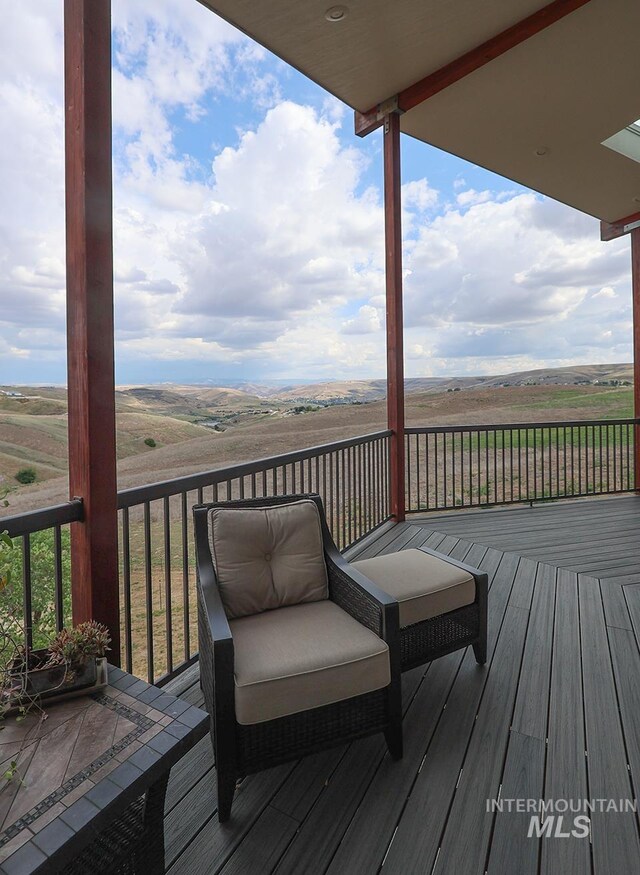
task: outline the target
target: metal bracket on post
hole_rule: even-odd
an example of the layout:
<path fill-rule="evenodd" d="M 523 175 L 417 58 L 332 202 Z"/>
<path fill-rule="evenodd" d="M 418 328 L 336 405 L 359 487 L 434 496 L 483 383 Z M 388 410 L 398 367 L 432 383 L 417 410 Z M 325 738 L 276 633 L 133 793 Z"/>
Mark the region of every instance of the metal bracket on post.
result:
<path fill-rule="evenodd" d="M 388 134 L 390 129 L 389 118 L 390 114 L 394 113 L 399 115 L 403 114 L 403 110 L 400 109 L 398 103 L 398 97 L 397 95 L 377 105 L 378 106 L 376 115 L 378 120 L 384 120 L 384 133 Z"/>

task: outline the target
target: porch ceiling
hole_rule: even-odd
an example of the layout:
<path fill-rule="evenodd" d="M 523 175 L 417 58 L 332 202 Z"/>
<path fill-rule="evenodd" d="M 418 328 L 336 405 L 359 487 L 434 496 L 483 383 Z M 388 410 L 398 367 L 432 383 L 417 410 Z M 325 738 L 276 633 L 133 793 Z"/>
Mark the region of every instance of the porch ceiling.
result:
<path fill-rule="evenodd" d="M 407 112 L 401 118 L 401 131 L 607 221 L 613 222 L 640 210 L 640 169 L 638 163 L 600 144 L 640 117 L 640 52 L 636 43 L 640 27 L 640 4 L 633 0 L 592 0 Z M 333 0 L 200 0 L 356 110 L 367 111 L 548 5 L 548 0 L 488 0 L 479 8 L 476 0 L 345 0 L 349 11 L 342 22 L 330 23 L 324 17 Z"/>

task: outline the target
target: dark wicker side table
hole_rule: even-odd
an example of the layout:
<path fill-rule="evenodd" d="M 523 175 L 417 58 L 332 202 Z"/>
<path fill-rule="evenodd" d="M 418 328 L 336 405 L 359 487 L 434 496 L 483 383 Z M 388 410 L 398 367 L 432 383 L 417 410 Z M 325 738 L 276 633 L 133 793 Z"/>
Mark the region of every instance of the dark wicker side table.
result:
<path fill-rule="evenodd" d="M 0 774 L 17 758 L 17 776 L 8 784 L 0 785 L 0 875 L 16 875 L 56 873 L 146 873 L 164 875 L 164 798 L 170 769 L 209 729 L 208 714 L 116 668 L 109 667 L 109 685 L 100 692 L 48 706 L 45 721 L 34 715 L 19 723 L 9 719 L 0 734 Z"/>

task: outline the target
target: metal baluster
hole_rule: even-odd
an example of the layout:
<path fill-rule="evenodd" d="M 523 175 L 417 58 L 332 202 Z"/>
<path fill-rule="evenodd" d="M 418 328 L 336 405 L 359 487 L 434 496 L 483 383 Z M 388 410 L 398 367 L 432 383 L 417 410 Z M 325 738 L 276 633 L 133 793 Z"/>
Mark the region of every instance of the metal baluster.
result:
<path fill-rule="evenodd" d="M 533 466 L 532 475 L 532 494 L 534 501 L 538 496 L 538 476 L 539 468 L 537 456 L 538 439 L 537 430 L 535 427 L 530 430 L 533 444 L 532 449 L 533 450 L 532 457 Z"/>
<path fill-rule="evenodd" d="M 521 429 L 518 429 L 518 473 L 519 495 L 519 499 L 522 500 L 522 434 Z"/>
<path fill-rule="evenodd" d="M 55 605 L 56 631 L 60 631 L 63 627 L 65 623 L 64 610 L 64 587 L 62 557 L 62 535 L 60 525 L 54 526 L 54 559 L 55 591 L 54 595 Z"/>
<path fill-rule="evenodd" d="M 171 544 L 170 521 L 170 508 L 169 497 L 165 496 L 163 504 L 164 522 L 164 552 L 165 574 L 165 623 L 167 655 L 167 672 L 173 672 L 173 636 L 172 613 Z"/>
<path fill-rule="evenodd" d="M 459 455 L 460 461 L 460 506 L 465 507 L 464 486 L 465 481 L 464 476 L 464 441 L 465 433 L 461 429 L 460 434 Z"/>
<path fill-rule="evenodd" d="M 544 428 L 540 428 L 541 452 L 540 451 L 541 458 L 541 497 L 544 498 L 544 486 L 545 472 L 544 459 L 545 455 L 544 450 Z M 537 439 L 536 444 L 537 446 Z"/>
<path fill-rule="evenodd" d="M 412 507 L 411 499 L 412 497 L 412 491 L 411 487 L 412 483 L 411 471 L 412 473 L 411 454 L 411 445 L 410 436 L 405 436 L 403 439 L 405 443 L 405 461 L 406 483 L 406 496 L 407 508 L 409 511 Z"/>
<path fill-rule="evenodd" d="M 425 464 L 426 496 L 426 510 L 430 510 L 430 504 L 431 492 L 430 488 L 431 478 L 431 470 L 429 458 L 429 439 L 430 435 L 427 431 L 425 435 Z"/>
<path fill-rule="evenodd" d="M 30 535 L 27 533 L 22 536 L 22 573 L 23 595 L 23 620 L 25 635 L 25 643 L 27 648 L 32 648 L 33 642 L 32 591 L 31 566 L 31 550 Z"/>
<path fill-rule="evenodd" d="M 513 504 L 514 500 L 514 477 L 513 454 L 513 429 L 510 429 L 509 433 L 510 441 L 509 453 L 510 461 L 510 499 Z"/>
<path fill-rule="evenodd" d="M 498 491 L 498 504 L 507 504 L 506 487 L 506 429 L 500 428 L 498 433 L 496 433 L 495 437 L 500 443 L 500 451 L 498 454 L 498 460 L 501 472 L 501 485 Z M 496 477 L 498 476 L 496 472 Z"/>
<path fill-rule="evenodd" d="M 435 508 L 438 509 L 440 505 L 439 496 L 439 456 L 438 437 L 438 433 L 434 432 L 434 457 L 435 479 Z"/>
<path fill-rule="evenodd" d="M 183 616 L 184 638 L 184 658 L 186 662 L 191 657 L 190 637 L 190 614 L 189 569 L 188 530 L 188 517 L 187 492 L 181 493 L 181 523 L 183 570 Z M 215 484 L 216 488 L 216 501 L 217 499 L 217 484 Z"/>
<path fill-rule="evenodd" d="M 334 496 L 334 487 L 333 483 L 334 469 L 333 453 L 329 453 L 329 483 L 330 505 L 330 516 L 331 522 L 330 526 L 334 538 L 337 542 L 337 536 L 335 515 Z"/>
<path fill-rule="evenodd" d="M 363 470 L 363 444 L 358 444 L 357 448 L 358 468 L 357 466 L 358 476 L 358 480 L 357 484 L 359 500 L 359 525 L 358 538 L 362 537 L 365 532 L 366 519 L 364 503 L 363 484 L 363 478 L 362 474 Z"/>
<path fill-rule="evenodd" d="M 485 465 L 486 487 L 486 504 L 488 505 L 490 502 L 489 498 L 490 478 L 489 474 L 490 470 L 489 465 L 489 431 L 485 429 Z"/>
<path fill-rule="evenodd" d="M 151 684 L 155 677 L 154 654 L 153 621 L 153 605 L 151 555 L 151 535 L 150 502 L 145 502 L 143 506 L 144 514 L 144 557 L 145 579 L 146 615 L 147 672 L 148 680 Z"/>
<path fill-rule="evenodd" d="M 614 494 L 617 490 L 617 475 L 618 471 L 617 458 L 617 437 L 615 424 L 610 426 L 612 438 L 612 472 L 613 486 L 611 490 Z"/>
<path fill-rule="evenodd" d="M 131 609 L 131 567 L 130 544 L 130 530 L 129 507 L 124 507 L 122 513 L 123 541 L 123 598 L 124 620 L 125 646 L 125 663 L 126 669 L 130 674 L 133 670 L 132 614 Z"/>
<path fill-rule="evenodd" d="M 450 481 L 449 492 L 450 496 L 449 505 L 450 508 L 456 508 L 456 470 L 457 466 L 456 449 L 456 434 L 455 430 L 451 430 L 449 437 L 448 447 L 449 465 L 449 477 Z"/>
<path fill-rule="evenodd" d="M 498 429 L 494 429 L 493 432 L 493 503 L 498 504 Z M 488 491 L 487 493 L 487 499 L 489 496 Z"/>

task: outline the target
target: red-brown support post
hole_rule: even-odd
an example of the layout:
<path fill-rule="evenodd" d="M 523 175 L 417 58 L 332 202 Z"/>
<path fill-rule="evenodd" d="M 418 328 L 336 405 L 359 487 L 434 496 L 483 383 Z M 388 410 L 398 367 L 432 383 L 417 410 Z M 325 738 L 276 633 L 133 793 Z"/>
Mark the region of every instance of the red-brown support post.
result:
<path fill-rule="evenodd" d="M 393 112 L 386 116 L 384 123 L 384 185 L 385 233 L 386 307 L 387 377 L 387 410 L 388 428 L 393 432 L 390 442 L 390 483 L 391 513 L 397 522 L 405 520 L 405 470 L 404 393 L 403 325 L 402 278 L 401 191 L 400 154 L 400 118 L 398 113 Z"/>
<path fill-rule="evenodd" d="M 71 526 L 72 599 L 74 624 L 92 618 L 108 625 L 112 639 L 111 660 L 118 663 L 120 654 L 119 599 L 117 535 L 113 287 L 111 125 L 111 0 L 65 0 L 64 7 L 67 314 L 69 473 L 70 494 L 84 501 L 84 521 Z"/>
<path fill-rule="evenodd" d="M 635 228 L 630 232 L 631 242 L 632 284 L 633 319 L 633 363 L 634 385 L 634 418 L 640 418 L 640 228 Z M 640 491 L 640 425 L 635 425 L 634 430 L 634 464 L 635 468 L 634 483 L 636 491 Z"/>

